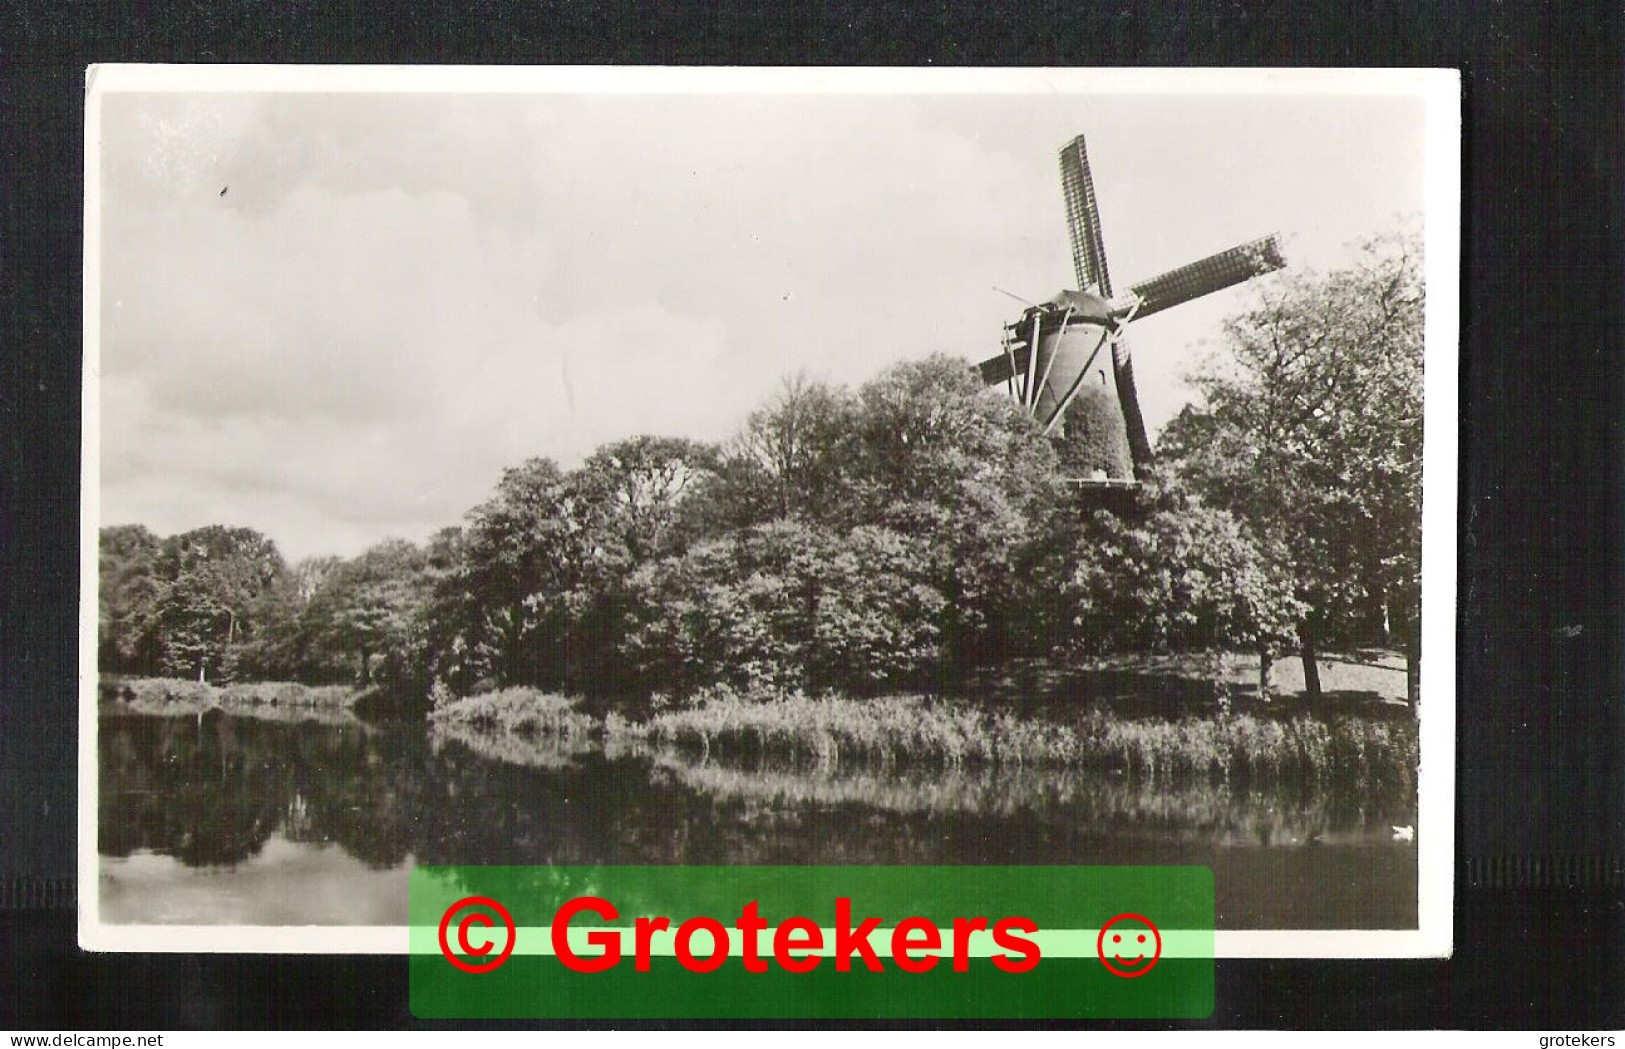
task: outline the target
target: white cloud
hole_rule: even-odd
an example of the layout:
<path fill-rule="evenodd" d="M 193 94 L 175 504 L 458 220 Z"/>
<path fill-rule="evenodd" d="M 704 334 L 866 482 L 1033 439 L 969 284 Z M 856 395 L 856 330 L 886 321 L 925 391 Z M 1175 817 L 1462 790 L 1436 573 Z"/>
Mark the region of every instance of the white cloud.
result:
<path fill-rule="evenodd" d="M 505 467 L 536 454 L 573 464 L 599 443 L 647 431 L 720 439 L 791 370 L 859 383 L 891 362 L 938 350 L 974 357 L 993 352 L 1012 307 L 991 285 L 1045 297 L 1071 278 L 1053 150 L 1087 125 L 1115 276 L 1130 280 L 1277 227 L 1303 231 L 1305 253 L 1318 259 L 1420 200 L 1420 116 L 1391 101 L 1287 102 L 1035 99 L 109 96 L 104 119 L 103 521 L 140 520 L 164 533 L 215 521 L 261 527 L 291 555 L 354 551 L 389 534 L 420 538 L 485 497 Z M 1137 342 L 1145 412 L 1154 426 L 1178 409 L 1189 350 L 1237 300 L 1198 303 L 1149 322 Z"/>

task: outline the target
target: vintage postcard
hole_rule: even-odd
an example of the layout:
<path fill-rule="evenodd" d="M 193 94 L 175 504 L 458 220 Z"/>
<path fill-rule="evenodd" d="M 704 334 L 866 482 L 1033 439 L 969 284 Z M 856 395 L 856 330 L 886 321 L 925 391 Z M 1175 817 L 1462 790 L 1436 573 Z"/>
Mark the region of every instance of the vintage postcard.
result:
<path fill-rule="evenodd" d="M 89 950 L 404 952 L 411 872 L 433 866 L 1127 866 L 1210 869 L 1219 957 L 1441 956 L 1452 943 L 1460 86 L 1454 71 L 100 67 L 87 74 L 80 939 Z"/>

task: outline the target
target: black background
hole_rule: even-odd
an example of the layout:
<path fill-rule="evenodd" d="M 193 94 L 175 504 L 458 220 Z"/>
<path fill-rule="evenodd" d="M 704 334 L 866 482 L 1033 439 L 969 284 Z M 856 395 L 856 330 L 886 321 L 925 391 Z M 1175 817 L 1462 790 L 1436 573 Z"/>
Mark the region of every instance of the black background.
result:
<path fill-rule="evenodd" d="M 1417 66 L 1461 68 L 1465 94 L 1458 679 L 1458 836 L 1455 956 L 1446 961 L 1220 962 L 1215 1016 L 1202 1027 L 1520 1027 L 1555 1031 L 1625 1027 L 1625 747 L 1621 631 L 1622 446 L 1622 127 L 1625 41 L 1619 4 L 1238 3 L 1164 10 L 1149 4 L 925 3 L 903 12 L 865 3 L 708 4 L 587 2 L 422 4 L 197 3 L 0 4 L 0 608 L 0 1028 L 50 1029 L 412 1025 L 402 958 L 88 955 L 77 951 L 74 916 L 83 75 L 90 62 L 301 62 L 1028 66 L 1109 65 Z"/>

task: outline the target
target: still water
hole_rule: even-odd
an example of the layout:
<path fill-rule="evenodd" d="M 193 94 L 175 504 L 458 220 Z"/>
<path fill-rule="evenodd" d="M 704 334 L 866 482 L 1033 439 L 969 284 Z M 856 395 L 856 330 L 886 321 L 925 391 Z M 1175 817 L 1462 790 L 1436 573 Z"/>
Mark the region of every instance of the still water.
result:
<path fill-rule="evenodd" d="M 416 864 L 1198 864 L 1214 869 L 1219 928 L 1416 928 L 1417 866 L 1415 844 L 1394 841 L 1391 826 L 1415 824 L 1415 797 L 1361 798 L 1302 791 L 1240 792 L 1207 785 L 1158 790 L 1100 774 L 1049 770 L 917 770 L 721 764 L 698 754 L 438 732 L 418 724 L 378 726 L 336 717 L 325 723 L 271 721 L 212 712 L 178 717 L 105 712 L 99 721 L 101 910 L 106 923 L 404 925 L 408 871 Z"/>

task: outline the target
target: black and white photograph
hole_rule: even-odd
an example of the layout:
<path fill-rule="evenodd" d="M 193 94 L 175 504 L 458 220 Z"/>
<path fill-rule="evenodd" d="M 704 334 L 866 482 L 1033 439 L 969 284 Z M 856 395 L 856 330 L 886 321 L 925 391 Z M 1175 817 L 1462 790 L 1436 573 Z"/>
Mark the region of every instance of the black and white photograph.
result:
<path fill-rule="evenodd" d="M 1451 949 L 1461 92 L 1455 72 L 1326 70 L 420 69 L 106 66 L 91 71 L 88 90 L 80 779 L 80 943 L 96 950 L 405 951 L 409 872 L 425 865 L 1191 865 L 1212 868 L 1220 957 L 1444 956 Z"/>

